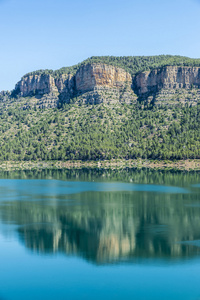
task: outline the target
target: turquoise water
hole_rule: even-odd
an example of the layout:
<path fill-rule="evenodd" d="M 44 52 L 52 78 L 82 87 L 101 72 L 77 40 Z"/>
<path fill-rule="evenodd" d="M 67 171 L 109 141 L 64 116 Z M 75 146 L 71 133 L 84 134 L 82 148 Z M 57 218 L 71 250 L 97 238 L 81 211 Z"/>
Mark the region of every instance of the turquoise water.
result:
<path fill-rule="evenodd" d="M 39 172 L 0 173 L 0 300 L 37 299 L 148 299 L 156 300 L 161 299 L 200 299 L 200 173 L 178 173 L 128 170 L 114 171 L 93 170 L 51 171 Z"/>

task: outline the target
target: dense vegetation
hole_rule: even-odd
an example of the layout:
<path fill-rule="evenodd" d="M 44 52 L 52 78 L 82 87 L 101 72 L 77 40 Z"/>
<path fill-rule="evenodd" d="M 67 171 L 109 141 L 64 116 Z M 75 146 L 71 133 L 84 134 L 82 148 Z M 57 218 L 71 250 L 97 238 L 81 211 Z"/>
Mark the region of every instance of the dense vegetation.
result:
<path fill-rule="evenodd" d="M 25 110 L 21 109 L 22 102 L 14 100 L 9 106 L 4 103 L 0 109 L 0 141 L 1 145 L 0 160 L 23 160 L 27 161 L 32 160 L 90 160 L 119 159 L 123 158 L 128 159 L 134 158 L 173 159 L 200 158 L 200 109 L 199 105 L 191 107 L 187 106 L 174 106 L 170 107 L 164 106 L 143 108 L 141 104 L 133 105 L 122 104 L 108 105 L 87 105 L 69 104 L 60 109 L 43 109 L 31 108 Z"/>
<path fill-rule="evenodd" d="M 152 69 L 169 65 L 184 66 L 200 66 L 200 59 L 194 59 L 186 57 L 179 56 L 165 55 L 161 55 L 157 56 L 123 56 L 119 57 L 113 56 L 94 56 L 85 60 L 85 61 L 74 66 L 68 67 L 64 67 L 60 69 L 55 71 L 51 70 L 40 70 L 29 73 L 23 76 L 36 74 L 39 75 L 46 74 L 50 74 L 54 77 L 57 77 L 65 73 L 70 73 L 75 74 L 79 67 L 86 64 L 91 63 L 103 63 L 123 68 L 131 74 L 133 75 L 139 72 Z"/>

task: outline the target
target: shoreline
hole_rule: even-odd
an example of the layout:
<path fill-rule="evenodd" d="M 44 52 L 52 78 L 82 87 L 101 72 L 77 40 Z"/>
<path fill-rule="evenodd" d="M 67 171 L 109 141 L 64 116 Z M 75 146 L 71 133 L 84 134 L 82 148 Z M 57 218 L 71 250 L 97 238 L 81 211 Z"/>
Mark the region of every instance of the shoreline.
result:
<path fill-rule="evenodd" d="M 114 169 L 132 168 L 139 169 L 146 168 L 150 169 L 159 170 L 166 170 L 189 171 L 200 171 L 200 159 L 192 159 L 172 161 L 168 160 L 157 160 L 139 159 L 127 160 L 123 159 L 119 160 L 101 161 L 8 161 L 0 162 L 0 171 L 30 170 L 39 169 L 80 169 L 85 168 Z"/>

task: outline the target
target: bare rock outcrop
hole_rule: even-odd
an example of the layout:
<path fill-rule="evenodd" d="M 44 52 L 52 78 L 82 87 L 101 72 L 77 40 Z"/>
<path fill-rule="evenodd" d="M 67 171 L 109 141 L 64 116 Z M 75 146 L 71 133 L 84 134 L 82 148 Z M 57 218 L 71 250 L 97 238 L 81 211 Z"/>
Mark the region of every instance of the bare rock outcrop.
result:
<path fill-rule="evenodd" d="M 83 97 L 83 103 L 91 103 L 110 102 L 110 96 L 114 102 L 126 101 L 130 102 L 136 99 L 136 97 L 131 89 L 132 81 L 131 75 L 122 69 L 104 64 L 88 64 L 80 67 L 75 75 L 71 74 L 62 74 L 57 77 L 50 74 L 29 74 L 23 77 L 17 84 L 15 88 L 16 93 L 21 96 L 24 97 L 36 95 L 41 96 L 48 94 L 55 94 L 55 98 L 58 98 L 62 101 L 68 103 L 70 99 L 84 94 L 88 92 L 94 93 L 94 97 L 89 96 Z M 107 93 L 104 93 L 104 99 L 98 100 L 98 99 L 102 98 L 102 93 L 98 94 L 99 89 L 107 89 Z M 127 97 L 131 98 L 128 101 Z"/>
<path fill-rule="evenodd" d="M 75 79 L 73 75 L 71 74 L 63 74 L 56 78 L 54 79 L 55 85 L 56 86 L 59 93 L 69 93 L 71 96 L 74 92 L 75 88 Z"/>
<path fill-rule="evenodd" d="M 41 95 L 50 93 L 51 92 L 58 91 L 57 87 L 56 87 L 54 78 L 50 75 L 48 74 L 44 74 L 40 75 L 34 74 L 36 75 L 28 75 L 22 78 L 16 85 L 15 89 L 20 95 L 21 96 L 25 97 L 30 95 L 35 94 Z"/>
<path fill-rule="evenodd" d="M 134 81 L 134 87 L 138 92 L 138 94 L 142 94 L 153 91 L 157 91 L 163 88 L 168 89 L 190 88 L 193 86 L 200 87 L 200 67 L 185 67 L 171 66 L 167 66 L 161 68 L 150 71 L 142 72 L 135 76 Z"/>
<path fill-rule="evenodd" d="M 121 88 L 127 83 L 130 87 L 132 83 L 132 79 L 131 75 L 122 69 L 104 64 L 88 64 L 79 68 L 79 69 L 75 75 L 69 74 L 63 74 L 56 78 L 51 75 L 47 74 L 36 75 L 28 75 L 22 78 L 16 85 L 15 89 L 18 90 L 21 96 L 25 97 L 33 93 L 44 94 L 52 92 L 67 93 L 71 95 L 77 93 L 75 92 L 81 93 L 92 90 L 96 87 L 101 86 L 113 88 L 114 87 Z"/>
<path fill-rule="evenodd" d="M 15 88 L 15 93 L 23 97 L 32 96 L 41 97 L 39 107 L 55 107 L 59 101 L 67 103 L 74 99 L 80 103 L 88 103 L 92 104 L 125 102 L 126 103 L 135 103 L 138 96 L 145 99 L 145 103 L 164 104 L 175 104 L 179 102 L 184 103 L 190 102 L 191 105 L 195 105 L 200 99 L 199 93 L 200 89 L 200 67 L 166 66 L 149 71 L 141 72 L 132 77 L 128 72 L 121 68 L 101 63 L 90 63 L 79 67 L 75 74 L 65 73 L 58 76 L 53 72 L 49 74 L 45 72 L 41 73 L 29 74 L 23 77 L 17 84 Z M 188 93 L 188 89 L 196 89 L 194 98 L 192 93 Z M 182 94 L 178 96 L 176 91 L 178 88 Z"/>
<path fill-rule="evenodd" d="M 108 65 L 104 64 L 89 64 L 82 66 L 77 72 L 75 78 L 76 84 L 76 88 L 78 92 L 84 92 L 89 91 L 97 87 L 101 86 L 113 88 L 114 87 L 121 88 L 127 83 L 130 87 L 132 83 L 132 79 L 131 75 L 124 70 L 123 69 Z"/>

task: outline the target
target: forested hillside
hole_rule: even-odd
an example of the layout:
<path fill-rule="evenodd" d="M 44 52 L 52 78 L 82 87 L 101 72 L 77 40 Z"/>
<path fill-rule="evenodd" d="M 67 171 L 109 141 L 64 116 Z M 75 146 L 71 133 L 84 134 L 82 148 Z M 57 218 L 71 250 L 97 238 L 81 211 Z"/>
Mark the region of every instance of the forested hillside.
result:
<path fill-rule="evenodd" d="M 189 68 L 200 66 L 200 59 L 191 59 L 186 57 L 166 55 L 158 56 L 116 57 L 110 56 L 92 57 L 75 66 L 58 70 L 39 70 L 24 76 L 14 91 L 0 93 L 0 140 L 1 146 L 0 161 L 63 160 L 100 160 L 144 158 L 153 159 L 175 159 L 200 158 L 200 105 L 200 68 Z M 152 72 L 140 73 L 139 72 L 155 68 Z M 167 67 L 163 70 L 156 69 L 163 66 L 176 66 L 174 67 Z M 134 79 L 137 84 L 134 91 L 133 83 Z M 65 73 L 71 74 L 61 76 Z"/>
<path fill-rule="evenodd" d="M 6 110 L 1 107 L 0 116 L 0 141 L 1 145 L 0 158 L 2 160 L 100 160 L 116 158 L 123 158 L 127 159 L 134 158 L 171 159 L 200 158 L 200 129 L 199 125 L 200 119 L 200 109 L 199 105 L 191 107 L 185 106 L 174 107 L 168 108 L 164 106 L 158 107 L 143 107 L 139 104 L 135 105 L 120 104 L 112 105 L 80 105 L 74 104 L 66 105 L 60 109 L 28 109 L 24 110 L 20 109 L 20 102 L 15 102 Z"/>

